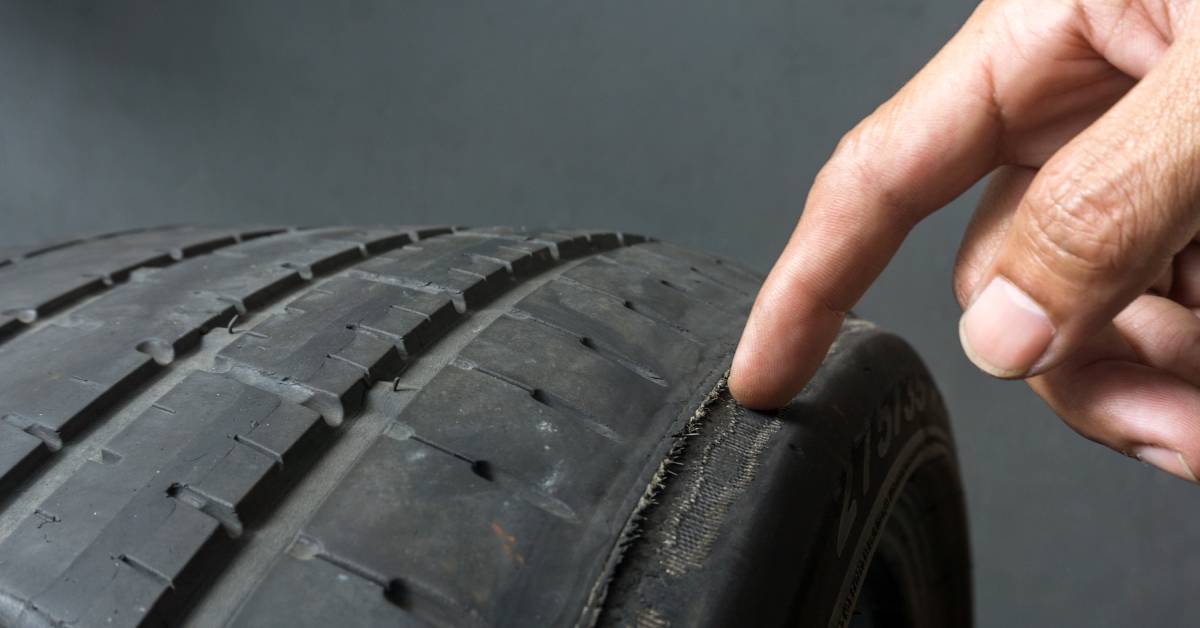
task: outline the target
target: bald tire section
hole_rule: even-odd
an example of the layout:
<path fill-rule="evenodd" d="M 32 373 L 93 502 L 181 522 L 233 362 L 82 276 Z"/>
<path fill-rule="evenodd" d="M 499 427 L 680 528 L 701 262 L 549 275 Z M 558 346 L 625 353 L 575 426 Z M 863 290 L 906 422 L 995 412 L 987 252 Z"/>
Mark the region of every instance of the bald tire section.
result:
<path fill-rule="evenodd" d="M 904 343 L 860 321 L 851 321 L 813 385 L 781 414 L 746 413 L 730 400 L 723 376 L 761 278 L 725 261 L 624 233 L 545 229 L 414 226 L 299 229 L 172 227 L 95 236 L 0 254 L 0 626 L 730 625 L 750 619 L 759 624 L 842 625 L 853 619 L 860 589 L 888 604 L 890 573 L 937 625 L 965 625 L 939 596 L 957 596 L 969 608 L 961 493 L 944 411 L 925 370 Z M 870 566 L 876 553 L 897 567 L 878 577 Z"/>

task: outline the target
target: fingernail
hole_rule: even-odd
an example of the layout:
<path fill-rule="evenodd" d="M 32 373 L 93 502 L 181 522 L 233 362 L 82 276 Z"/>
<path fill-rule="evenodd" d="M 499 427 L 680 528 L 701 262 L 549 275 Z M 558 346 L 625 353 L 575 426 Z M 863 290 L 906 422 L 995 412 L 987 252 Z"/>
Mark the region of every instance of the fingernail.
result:
<path fill-rule="evenodd" d="M 1197 478 L 1180 452 L 1158 447 L 1145 446 L 1136 449 L 1134 453 L 1136 458 L 1161 470 L 1196 484 Z"/>
<path fill-rule="evenodd" d="M 1000 276 L 993 278 L 960 319 L 960 339 L 966 355 L 977 367 L 994 376 L 1009 378 L 1024 376 L 1046 351 L 1055 331 L 1043 308 L 1017 287 Z"/>

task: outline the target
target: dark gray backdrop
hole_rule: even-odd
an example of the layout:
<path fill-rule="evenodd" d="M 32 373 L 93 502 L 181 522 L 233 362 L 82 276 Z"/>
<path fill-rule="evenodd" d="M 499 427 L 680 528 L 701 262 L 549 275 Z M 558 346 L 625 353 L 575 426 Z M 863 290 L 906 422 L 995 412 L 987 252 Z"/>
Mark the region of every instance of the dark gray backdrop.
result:
<path fill-rule="evenodd" d="M 418 2 L 325 4 L 7 2 L 0 11 L 0 244 L 36 241 L 75 233 L 166 222 L 408 222 L 517 223 L 617 227 L 711 250 L 766 271 L 794 222 L 810 180 L 839 135 L 889 94 L 949 37 L 970 11 L 969 3 L 947 0 L 725 1 L 430 0 Z M 949 280 L 956 243 L 976 196 L 974 192 L 921 226 L 859 311 L 909 338 L 928 359 L 955 417 L 971 509 L 979 624 L 984 627 L 1186 625 L 1200 619 L 1200 490 L 1111 453 L 1068 432 L 1021 384 L 990 382 L 960 356 Z"/>

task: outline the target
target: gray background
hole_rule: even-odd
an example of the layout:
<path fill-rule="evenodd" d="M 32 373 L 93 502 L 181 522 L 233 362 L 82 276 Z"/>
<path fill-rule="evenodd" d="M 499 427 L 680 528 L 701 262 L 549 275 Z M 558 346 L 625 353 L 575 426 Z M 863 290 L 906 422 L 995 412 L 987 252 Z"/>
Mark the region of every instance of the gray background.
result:
<path fill-rule="evenodd" d="M 894 90 L 950 36 L 970 11 L 969 3 L 946 0 L 726 1 L 429 1 L 343 6 L 277 4 L 7 2 L 0 12 L 0 244 L 30 242 L 77 233 L 168 222 L 388 222 L 533 223 L 616 227 L 710 250 L 766 271 L 794 222 L 812 177 L 840 134 Z M 1067 430 L 1021 384 L 992 382 L 971 368 L 959 351 L 949 280 L 956 243 L 976 196 L 973 192 L 921 226 L 858 310 L 910 338 L 932 366 L 954 414 L 970 502 L 980 626 L 1093 626 L 1182 625 L 1200 621 L 1200 491 L 1088 443 Z"/>

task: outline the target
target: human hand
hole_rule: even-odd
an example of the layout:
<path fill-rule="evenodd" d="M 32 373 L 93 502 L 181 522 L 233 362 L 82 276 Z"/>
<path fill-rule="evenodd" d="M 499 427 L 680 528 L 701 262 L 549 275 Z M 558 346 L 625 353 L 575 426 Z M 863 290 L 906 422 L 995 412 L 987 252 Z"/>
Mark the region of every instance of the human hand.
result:
<path fill-rule="evenodd" d="M 959 330 L 967 356 L 984 371 L 1003 378 L 1024 378 L 1065 422 L 1084 436 L 1195 482 L 1200 465 L 1200 152 L 1200 25 L 1186 0 L 985 0 L 936 57 L 893 97 L 846 135 L 816 178 L 795 231 L 760 292 L 735 357 L 729 384 L 736 399 L 755 409 L 783 406 L 803 387 L 823 359 L 847 312 L 885 267 L 913 225 L 995 170 L 964 239 L 955 272 L 955 294 L 965 309 Z"/>

